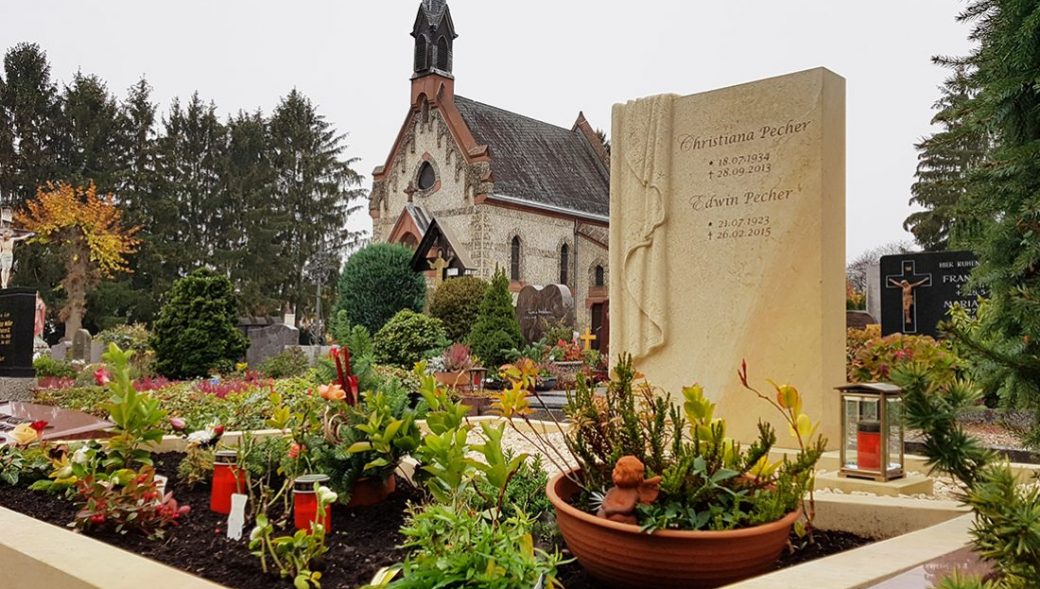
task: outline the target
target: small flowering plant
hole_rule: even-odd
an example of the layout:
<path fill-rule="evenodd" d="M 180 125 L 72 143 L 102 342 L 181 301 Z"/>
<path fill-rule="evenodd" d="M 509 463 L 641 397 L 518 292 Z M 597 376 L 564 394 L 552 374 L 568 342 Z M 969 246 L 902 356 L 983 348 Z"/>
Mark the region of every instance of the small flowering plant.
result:
<path fill-rule="evenodd" d="M 262 513 L 257 515 L 256 524 L 250 535 L 249 547 L 253 555 L 260 559 L 262 569 L 265 574 L 269 572 L 269 563 L 275 567 L 282 578 L 292 578 L 295 589 L 320 588 L 321 572 L 311 570 L 313 561 L 327 552 L 325 527 L 318 518 L 325 513 L 326 508 L 337 501 L 337 494 L 326 487 L 315 484 L 315 492 L 317 500 L 316 517 L 309 530 L 298 530 L 293 535 L 275 536 L 275 527 L 266 514 Z"/>
<path fill-rule="evenodd" d="M 472 369 L 475 365 L 474 358 L 471 353 L 469 346 L 459 343 L 455 343 L 445 349 L 442 355 L 444 372 L 459 372 Z"/>

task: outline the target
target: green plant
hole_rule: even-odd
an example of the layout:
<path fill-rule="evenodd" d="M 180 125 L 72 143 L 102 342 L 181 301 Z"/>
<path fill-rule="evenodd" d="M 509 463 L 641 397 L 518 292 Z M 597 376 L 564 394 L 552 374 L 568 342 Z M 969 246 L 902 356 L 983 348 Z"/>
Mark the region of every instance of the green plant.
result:
<path fill-rule="evenodd" d="M 410 264 L 413 252 L 403 245 L 383 243 L 366 246 L 349 257 L 339 277 L 337 313 L 343 309 L 353 325 L 364 325 L 372 334 L 378 331 L 401 310 L 421 311 L 424 305 L 426 290 L 425 277 L 411 269 Z"/>
<path fill-rule="evenodd" d="M 911 364 L 897 370 L 893 375 L 894 382 L 903 388 L 907 425 L 921 430 L 925 435 L 924 453 L 933 469 L 948 473 L 958 479 L 965 488 L 962 501 L 972 508 L 975 518 L 971 533 L 975 550 L 991 564 L 999 577 L 990 586 L 971 580 L 949 580 L 944 587 L 990 587 L 994 589 L 1023 589 L 1034 586 L 1040 575 L 1040 489 L 1034 484 L 1020 485 L 1006 462 L 998 462 L 995 456 L 965 432 L 956 419 L 958 412 L 978 401 L 982 394 L 971 381 L 961 380 L 950 383 L 937 382 L 927 367 L 921 364 Z"/>
<path fill-rule="evenodd" d="M 257 371 L 269 378 L 284 378 L 303 375 L 310 367 L 309 361 L 302 349 L 297 346 L 292 346 L 287 348 L 280 353 L 265 360 L 257 367 Z"/>
<path fill-rule="evenodd" d="M 0 483 L 12 486 L 26 485 L 42 479 L 46 479 L 51 467 L 51 462 L 48 457 L 47 451 L 39 446 L 21 447 L 13 445 L 0 445 Z"/>
<path fill-rule="evenodd" d="M 189 445 L 185 452 L 185 456 L 178 465 L 177 472 L 179 481 L 189 487 L 195 487 L 209 482 L 212 476 L 214 465 L 215 452 L 213 448 L 204 448 L 197 445 Z"/>
<path fill-rule="evenodd" d="M 580 375 L 574 393 L 568 397 L 566 413 L 573 425 L 565 434 L 566 449 L 557 448 L 542 437 L 525 433 L 512 422 L 516 431 L 538 447 L 540 451 L 585 492 L 581 502 L 590 510 L 599 497 L 605 497 L 622 458 L 634 459 L 640 471 L 646 471 L 659 482 L 659 497 L 648 504 L 640 504 L 637 520 L 648 533 L 657 529 L 728 530 L 774 521 L 801 506 L 804 495 L 812 489 L 815 466 L 827 443 L 815 433 L 816 427 L 802 411 L 801 395 L 791 386 L 774 384 L 776 400 L 750 387 L 745 365 L 740 371 L 742 385 L 774 406 L 785 418 L 799 445 L 798 455 L 774 464 L 767 457 L 777 437 L 768 423 L 759 423 L 759 440 L 746 448 L 726 437 L 724 420 L 714 416 L 715 408 L 698 385 L 682 389 L 683 406 L 674 406 L 645 382 L 638 384 L 630 356 L 622 356 L 613 370 L 614 376 L 602 398 Z M 497 395 L 494 407 L 502 416 L 526 419 L 530 411 L 523 384 L 525 374 L 511 376 L 512 387 Z M 810 533 L 813 510 L 811 504 L 805 508 Z M 580 468 L 573 472 L 567 464 L 576 462 Z"/>
<path fill-rule="evenodd" d="M 311 570 L 313 561 L 327 552 L 325 527 L 318 518 L 325 513 L 327 507 L 337 500 L 336 493 L 315 483 L 315 493 L 317 498 L 316 517 L 309 530 L 298 530 L 292 535 L 274 536 L 275 527 L 264 512 L 256 515 L 256 524 L 250 535 L 249 549 L 260 559 L 263 572 L 268 573 L 268 557 L 278 570 L 281 578 L 291 578 L 295 589 L 320 588 L 321 572 Z"/>
<path fill-rule="evenodd" d="M 409 368 L 431 351 L 447 345 L 447 338 L 441 320 L 409 310 L 403 310 L 398 313 L 376 333 L 373 341 L 374 359 L 377 363 L 392 364 L 405 368 Z"/>
<path fill-rule="evenodd" d="M 45 354 L 38 357 L 33 360 L 33 367 L 38 378 L 43 377 L 74 378 L 77 376 L 77 372 L 71 363 L 61 360 L 54 359 L 49 354 Z"/>
<path fill-rule="evenodd" d="M 443 281 L 436 289 L 430 299 L 429 310 L 430 315 L 442 321 L 449 338 L 453 342 L 463 342 L 469 335 L 478 313 L 480 304 L 488 287 L 488 283 L 476 277 L 466 276 Z"/>
<path fill-rule="evenodd" d="M 328 331 L 334 341 L 339 344 L 343 344 L 349 335 L 352 328 L 347 313 L 343 308 L 335 311 L 329 321 Z"/>
<path fill-rule="evenodd" d="M 146 448 L 147 444 L 160 442 L 164 433 L 162 426 L 166 419 L 166 412 L 161 409 L 159 401 L 147 393 L 137 393 L 131 381 L 129 364 L 133 351 L 124 351 L 114 344 L 109 344 L 108 350 L 102 357 L 111 369 L 110 377 L 99 372 L 99 380 L 112 379 L 107 384 L 112 397 L 103 407 L 114 425 L 113 431 L 115 435 L 108 439 L 104 465 L 107 470 L 127 468 L 134 464 L 152 465 L 151 452 Z"/>
<path fill-rule="evenodd" d="M 469 338 L 473 353 L 483 360 L 486 367 L 494 369 L 507 361 L 507 351 L 521 346 L 523 342 L 509 289 L 509 280 L 500 268 L 495 274 L 480 304 L 477 319 L 473 325 Z"/>
<path fill-rule="evenodd" d="M 190 511 L 189 506 L 180 506 L 170 493 L 161 494 L 157 486 L 154 469 L 150 466 L 142 466 L 139 470 L 129 469 L 120 469 L 105 477 L 93 473 L 77 480 L 73 487 L 78 508 L 73 525 L 78 529 L 88 528 L 109 527 L 118 533 L 124 534 L 131 529 L 142 531 L 152 538 L 162 538 L 164 534 L 163 528 L 177 523 L 178 519 Z"/>
<path fill-rule="evenodd" d="M 151 343 L 156 353 L 156 368 L 160 374 L 172 378 L 187 378 L 205 376 L 222 362 L 231 365 L 245 353 L 248 346 L 247 338 L 237 329 L 237 302 L 230 280 L 209 270 L 200 269 L 175 282 L 155 322 Z"/>
<path fill-rule="evenodd" d="M 405 561 L 394 570 L 401 578 L 390 581 L 385 574 L 381 587 L 408 588 L 471 586 L 509 589 L 532 587 L 541 579 L 544 587 L 559 587 L 554 574 L 561 557 L 534 548 L 532 533 L 534 522 L 524 508 L 531 499 L 524 494 L 533 489 L 515 485 L 527 455 L 507 455 L 501 445 L 506 425 L 492 426 L 485 424 L 478 433 L 485 441 L 471 445 L 468 440 L 472 427 L 465 420 L 465 407 L 449 398 L 445 389 L 431 376 L 423 375 L 420 391 L 431 409 L 427 420 L 431 431 L 416 451 L 423 483 L 437 501 L 411 510 L 402 532 L 407 539 L 405 545 L 410 551 Z M 527 485 L 539 479 L 525 474 Z M 480 455 L 479 461 L 468 458 L 471 452 Z M 511 503 L 513 497 L 522 501 Z"/>
<path fill-rule="evenodd" d="M 934 373 L 935 379 L 942 382 L 951 382 L 967 371 L 967 363 L 958 356 L 950 342 L 936 340 L 928 336 L 907 335 L 898 333 L 882 337 L 876 325 L 866 330 L 849 329 L 847 334 L 848 376 L 850 382 L 878 382 L 891 380 L 891 374 L 897 368 L 915 361 L 929 367 Z"/>
<path fill-rule="evenodd" d="M 140 358 L 152 351 L 149 342 L 151 335 L 146 326 L 139 323 L 121 325 L 104 330 L 98 333 L 96 338 L 107 345 L 116 344 L 120 349 L 133 351 L 136 358 Z"/>

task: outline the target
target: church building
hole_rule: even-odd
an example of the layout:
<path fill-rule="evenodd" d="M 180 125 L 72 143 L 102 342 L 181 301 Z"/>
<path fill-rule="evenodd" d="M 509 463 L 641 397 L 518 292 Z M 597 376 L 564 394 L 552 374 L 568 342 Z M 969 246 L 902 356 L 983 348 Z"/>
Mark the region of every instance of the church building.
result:
<path fill-rule="evenodd" d="M 384 165 L 374 169 L 370 206 L 374 242 L 402 243 L 416 250 L 413 268 L 426 274 L 431 284 L 465 274 L 489 279 L 498 267 L 508 273 L 514 294 L 526 285 L 565 284 L 574 296 L 577 329 L 590 328 L 605 345 L 607 312 L 609 185 L 609 155 L 604 144 L 581 113 L 570 128 L 557 126 L 457 95 L 452 68 L 454 42 L 457 37 L 446 0 L 423 0 L 413 27 L 415 50 L 409 111 Z"/>

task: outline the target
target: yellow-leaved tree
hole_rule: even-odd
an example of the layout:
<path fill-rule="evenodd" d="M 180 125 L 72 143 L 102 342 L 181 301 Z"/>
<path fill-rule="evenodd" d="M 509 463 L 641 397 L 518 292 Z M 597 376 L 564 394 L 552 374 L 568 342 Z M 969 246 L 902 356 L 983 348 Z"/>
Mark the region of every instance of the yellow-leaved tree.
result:
<path fill-rule="evenodd" d="M 122 213 L 111 194 L 99 197 L 93 182 L 85 187 L 59 182 L 38 188 L 36 196 L 17 217 L 21 226 L 36 234 L 32 241 L 58 246 L 62 249 L 66 267 L 66 275 L 61 284 L 67 295 L 67 299 L 58 316 L 65 323 L 65 335 L 70 338 L 81 328 L 86 308 L 87 294 L 102 279 L 123 271 L 129 272 L 126 256 L 134 252 L 139 241 L 133 237 L 140 227 L 122 227 Z"/>

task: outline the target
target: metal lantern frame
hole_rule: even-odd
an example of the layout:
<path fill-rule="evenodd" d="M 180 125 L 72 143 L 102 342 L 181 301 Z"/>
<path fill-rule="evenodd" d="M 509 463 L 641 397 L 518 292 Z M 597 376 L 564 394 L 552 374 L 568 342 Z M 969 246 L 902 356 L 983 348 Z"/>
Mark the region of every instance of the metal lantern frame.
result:
<path fill-rule="evenodd" d="M 902 405 L 903 393 L 902 388 L 890 383 L 858 383 L 836 387 L 841 396 L 840 408 L 841 416 L 840 476 L 869 479 L 884 482 L 905 477 L 905 451 L 904 446 L 905 430 Z M 857 436 L 857 445 L 854 452 L 859 453 L 859 431 L 849 432 L 850 418 L 847 414 L 848 401 L 862 402 L 875 399 L 878 405 L 879 465 L 875 468 L 862 466 L 858 455 L 854 466 L 851 465 L 849 453 L 851 436 Z M 891 401 L 899 401 L 900 415 L 892 416 L 889 409 Z M 898 462 L 893 464 L 890 460 L 898 451 Z M 893 427 L 899 433 L 897 438 L 893 436 Z M 892 444 L 898 444 L 898 448 L 892 448 Z"/>

